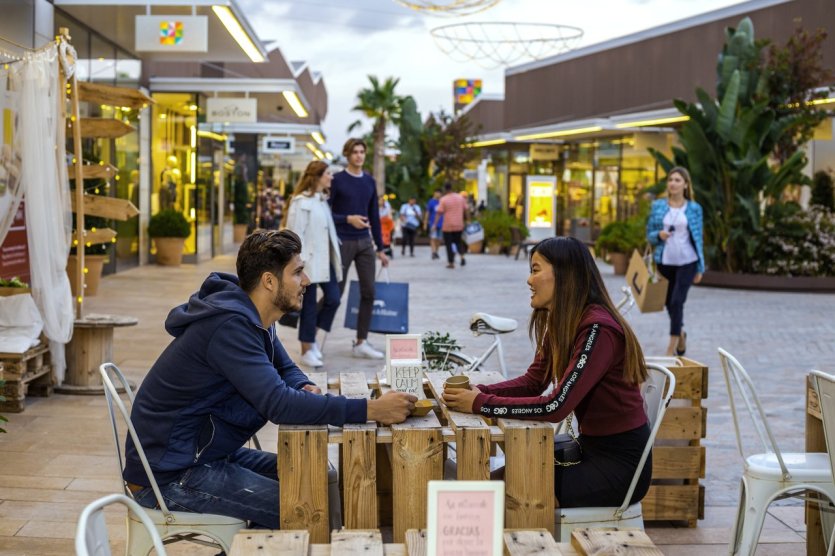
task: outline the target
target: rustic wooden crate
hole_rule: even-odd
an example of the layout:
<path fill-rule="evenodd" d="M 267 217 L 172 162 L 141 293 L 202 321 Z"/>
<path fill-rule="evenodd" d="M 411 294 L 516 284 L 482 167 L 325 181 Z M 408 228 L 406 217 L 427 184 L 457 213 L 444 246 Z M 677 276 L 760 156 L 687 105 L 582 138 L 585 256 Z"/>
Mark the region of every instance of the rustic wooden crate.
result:
<path fill-rule="evenodd" d="M 17 413 L 25 410 L 25 400 L 26 396 L 37 397 L 48 397 L 53 393 L 54 383 L 54 377 L 48 345 L 44 340 L 39 345 L 34 347 L 22 354 L 12 354 L 4 353 L 0 354 L 0 364 L 4 369 L 3 375 L 6 382 L 2 391 L 6 400 L 0 403 L 0 411 Z"/>
<path fill-rule="evenodd" d="M 22 354 L 4 353 L 0 353 L 0 361 L 4 367 L 5 380 L 21 380 L 32 374 L 37 374 L 40 369 L 51 362 L 48 343 L 43 339 L 38 345 L 31 348 Z"/>
<path fill-rule="evenodd" d="M 701 400 L 708 396 L 708 366 L 685 357 L 678 357 L 680 365 L 669 367 L 676 377 L 677 384 L 672 401 L 658 432 L 653 449 L 653 466 L 652 485 L 642 502 L 644 521 L 684 521 L 691 527 L 696 527 L 698 519 L 704 519 L 704 487 L 698 480 L 705 477 L 706 451 L 700 440 L 706 436 L 707 408 L 703 407 Z"/>

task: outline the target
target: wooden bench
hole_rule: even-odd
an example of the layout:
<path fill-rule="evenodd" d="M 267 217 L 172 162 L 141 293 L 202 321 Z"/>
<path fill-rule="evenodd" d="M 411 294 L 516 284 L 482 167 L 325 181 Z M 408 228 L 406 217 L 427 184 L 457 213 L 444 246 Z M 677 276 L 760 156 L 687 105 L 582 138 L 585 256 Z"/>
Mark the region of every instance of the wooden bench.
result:
<path fill-rule="evenodd" d="M 288 531 L 242 530 L 234 539 L 228 556 L 342 556 L 355 555 L 378 556 L 424 556 L 427 552 L 425 531 L 411 529 L 406 531 L 404 543 L 383 543 L 382 536 L 379 530 L 343 530 L 333 532 L 331 543 L 311 543 L 309 532 L 305 530 Z M 640 554 L 646 556 L 659 556 L 663 554 L 642 531 L 635 529 L 577 529 L 573 534 L 571 543 L 557 543 L 549 531 L 542 529 L 504 529 L 504 552 L 510 556 L 528 556 L 532 554 L 547 554 L 557 556 L 583 556 L 597 554 Z"/>

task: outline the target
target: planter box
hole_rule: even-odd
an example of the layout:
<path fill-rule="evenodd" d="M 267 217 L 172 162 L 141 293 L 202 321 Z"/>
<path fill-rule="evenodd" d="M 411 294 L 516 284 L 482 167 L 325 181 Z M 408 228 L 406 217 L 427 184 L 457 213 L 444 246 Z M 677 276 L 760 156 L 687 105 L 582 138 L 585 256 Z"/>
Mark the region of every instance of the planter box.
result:
<path fill-rule="evenodd" d="M 27 294 L 31 293 L 31 289 L 29 288 L 1 287 L 0 287 L 0 297 L 22 294 Z"/>
<path fill-rule="evenodd" d="M 795 277 L 723 272 L 719 271 L 707 270 L 704 275 L 700 286 L 737 289 L 816 293 L 835 293 L 835 277 Z"/>

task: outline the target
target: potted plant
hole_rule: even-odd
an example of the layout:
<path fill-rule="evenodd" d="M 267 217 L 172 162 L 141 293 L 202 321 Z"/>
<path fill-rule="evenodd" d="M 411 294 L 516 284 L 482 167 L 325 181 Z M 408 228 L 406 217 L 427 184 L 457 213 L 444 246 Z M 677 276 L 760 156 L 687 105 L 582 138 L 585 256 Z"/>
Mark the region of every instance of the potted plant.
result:
<path fill-rule="evenodd" d="M 643 248 L 645 241 L 643 222 L 636 220 L 628 221 L 616 221 L 608 224 L 602 229 L 594 246 L 598 252 L 604 252 L 608 254 L 609 261 L 613 266 L 616 275 L 626 275 L 629 258 L 633 250 Z"/>
<path fill-rule="evenodd" d="M 22 281 L 17 277 L 13 277 L 9 279 L 4 279 L 0 278 L 0 296 L 6 296 L 30 293 L 31 291 L 28 284 Z"/>
<path fill-rule="evenodd" d="M 519 229 L 522 237 L 527 237 L 528 231 L 526 227 L 518 220 L 504 211 L 500 210 L 492 210 L 483 212 L 479 220 L 484 230 L 484 235 L 487 246 L 487 252 L 491 254 L 499 254 L 503 252 L 508 252 L 513 243 L 513 228 Z"/>
<path fill-rule="evenodd" d="M 149 236 L 153 238 L 156 249 L 156 262 L 161 265 L 177 266 L 181 264 L 185 239 L 191 235 L 191 225 L 182 213 L 174 209 L 167 209 L 157 213 L 150 218 L 148 229 Z"/>

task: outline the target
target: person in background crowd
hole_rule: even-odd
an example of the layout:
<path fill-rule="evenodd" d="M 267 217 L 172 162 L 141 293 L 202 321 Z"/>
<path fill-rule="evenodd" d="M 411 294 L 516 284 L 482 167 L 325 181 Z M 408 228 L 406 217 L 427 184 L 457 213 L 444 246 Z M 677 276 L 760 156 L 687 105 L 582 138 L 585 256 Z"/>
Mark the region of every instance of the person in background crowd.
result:
<path fill-rule="evenodd" d="M 588 248 L 574 237 L 554 237 L 542 241 L 533 248 L 530 260 L 530 273 L 527 282 L 531 292 L 530 304 L 533 310 L 529 330 L 536 347 L 535 358 L 524 376 L 492 385 L 478 385 L 470 389 L 444 391 L 443 400 L 451 409 L 493 417 L 545 420 L 559 423 L 573 412 L 579 423 L 580 462 L 572 465 L 555 465 L 555 494 L 560 507 L 594 507 L 617 506 L 623 502 L 650 434 L 640 389 L 647 376 L 642 349 L 633 331 L 615 308 Z M 641 472 L 631 503 L 639 502 L 648 491 L 652 473 L 651 453 Z M 541 395 L 550 384 L 555 386 L 547 395 Z"/>
<path fill-rule="evenodd" d="M 451 184 L 447 183 L 444 187 L 445 192 L 436 209 L 436 221 L 434 225 L 438 225 L 438 219 L 443 217 L 442 229 L 448 260 L 447 268 L 455 269 L 455 250 L 460 256 L 460 263 L 462 267 L 466 265 L 462 235 L 466 220 L 466 200 L 459 194 L 454 191 Z"/>
<path fill-rule="evenodd" d="M 438 252 L 441 241 L 443 237 L 441 229 L 443 222 L 443 216 L 441 216 L 436 225 L 436 210 L 441 197 L 441 190 L 436 188 L 431 199 L 427 202 L 423 225 L 430 242 L 431 256 L 433 260 L 440 258 Z"/>
<path fill-rule="evenodd" d="M 416 197 L 413 196 L 409 198 L 408 202 L 402 205 L 400 211 L 400 220 L 403 233 L 402 256 L 405 256 L 407 245 L 409 248 L 410 256 L 414 258 L 414 252 L 415 238 L 420 227 L 421 223 L 422 214 L 420 206 L 416 202 Z"/>
<path fill-rule="evenodd" d="M 250 522 L 249 527 L 279 529 L 279 489 L 276 454 L 242 447 L 268 422 L 299 425 L 361 423 L 373 420 L 386 424 L 403 422 L 414 407 L 415 396 L 390 391 L 374 401 L 326 395 L 293 363 L 277 336 L 274 324 L 287 312 L 300 310 L 305 289 L 310 284 L 301 259 L 301 239 L 290 230 L 273 231 L 257 230 L 243 241 L 237 257 L 237 275 L 212 272 L 188 302 L 171 310 L 164 326 L 174 338 L 149 371 L 136 395 L 130 418 L 165 501 L 172 510 L 230 516 Z M 158 503 L 131 437 L 126 442 L 126 461 L 123 477 L 138 504 L 151 509 Z M 330 515 L 338 517 L 340 501 L 336 471 L 329 472 Z M 338 518 L 329 525 L 339 528 Z"/>
<path fill-rule="evenodd" d="M 703 249 L 703 209 L 695 200 L 689 171 L 682 167 L 673 167 L 667 175 L 667 197 L 653 201 L 647 225 L 647 239 L 654 248 L 654 258 L 660 273 L 669 281 L 666 300 L 666 306 L 670 319 L 670 337 L 666 355 L 685 355 L 687 335 L 683 330 L 683 320 L 684 306 L 690 286 L 700 282 L 705 269 Z"/>
<path fill-rule="evenodd" d="M 321 161 L 312 161 L 308 165 L 297 185 L 287 210 L 287 215 L 284 226 L 297 234 L 302 240 L 301 258 L 312 286 L 306 289 L 300 314 L 298 336 L 301 343 L 301 363 L 310 367 L 322 367 L 324 356 L 316 340 L 317 328 L 325 333 L 330 331 L 341 298 L 338 283 L 342 276 L 342 264 L 340 255 L 339 242 L 324 191 L 329 190 L 332 179 L 332 175 L 326 163 Z M 321 303 L 317 304 L 316 283 L 320 286 L 323 295 Z"/>
<path fill-rule="evenodd" d="M 384 251 L 380 222 L 377 191 L 374 178 L 363 171 L 367 147 L 361 139 L 351 138 L 344 144 L 343 153 L 348 162 L 347 168 L 334 176 L 331 186 L 330 204 L 339 240 L 343 271 L 343 277 L 340 283 L 340 292 L 344 292 L 350 264 L 356 263 L 360 292 L 360 301 L 357 322 L 357 335 L 352 351 L 353 357 L 376 359 L 383 359 L 383 353 L 370 345 L 367 340 L 372 314 L 375 292 L 376 256 L 385 268 L 390 263 Z"/>
<path fill-rule="evenodd" d="M 393 258 L 393 251 L 391 247 L 393 234 L 395 227 L 395 223 L 392 214 L 392 208 L 385 194 L 379 198 L 379 207 L 381 231 L 382 239 L 384 247 L 384 252 L 389 258 Z"/>

